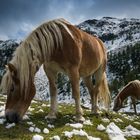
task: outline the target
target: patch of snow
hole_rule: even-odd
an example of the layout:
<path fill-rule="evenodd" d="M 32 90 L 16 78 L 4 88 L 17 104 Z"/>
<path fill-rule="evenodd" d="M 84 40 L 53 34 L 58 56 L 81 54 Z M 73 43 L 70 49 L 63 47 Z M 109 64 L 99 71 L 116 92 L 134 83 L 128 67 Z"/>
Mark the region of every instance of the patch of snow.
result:
<path fill-rule="evenodd" d="M 0 118 L 5 116 L 5 111 L 4 110 L 0 112 Z"/>
<path fill-rule="evenodd" d="M 54 125 L 48 124 L 49 129 L 50 128 L 54 128 Z"/>
<path fill-rule="evenodd" d="M 92 126 L 93 125 L 90 120 L 86 120 L 82 123 L 85 125 L 91 125 Z"/>
<path fill-rule="evenodd" d="M 63 132 L 66 137 L 71 138 L 72 138 L 73 135 L 86 136 L 88 136 L 88 134 L 84 131 L 82 129 L 78 130 L 74 129 L 73 130 L 69 132 L 70 131 L 65 131 Z"/>
<path fill-rule="evenodd" d="M 110 140 L 120 140 L 118 139 L 122 140 L 126 140 L 123 134 L 123 133 L 120 128 L 116 125 L 114 124 L 116 123 L 112 122 L 107 126 L 106 131 L 108 133 Z"/>
<path fill-rule="evenodd" d="M 137 136 L 135 135 L 140 135 L 140 130 L 137 129 L 131 125 L 130 125 L 126 127 L 125 130 L 124 135 L 128 137 Z"/>
<path fill-rule="evenodd" d="M 93 136 L 87 136 L 87 139 L 90 140 L 101 140 L 101 138 L 91 137 Z"/>
<path fill-rule="evenodd" d="M 28 125 L 33 125 L 33 122 L 27 122 Z"/>
<path fill-rule="evenodd" d="M 36 127 L 35 126 L 34 132 L 41 133 L 41 129 L 40 129 Z"/>
<path fill-rule="evenodd" d="M 107 118 L 103 118 L 102 121 L 106 123 L 109 123 L 111 121 Z"/>
<path fill-rule="evenodd" d="M 54 136 L 50 139 L 55 140 L 60 140 L 60 138 L 57 134 L 56 136 Z"/>
<path fill-rule="evenodd" d="M 101 124 L 100 123 L 97 127 L 97 130 L 102 131 L 104 131 L 106 128 Z"/>
<path fill-rule="evenodd" d="M 1 106 L 0 107 L 0 118 L 5 116 L 5 105 Z"/>
<path fill-rule="evenodd" d="M 39 109 L 38 112 L 45 112 L 41 109 Z"/>
<path fill-rule="evenodd" d="M 29 127 L 29 131 L 32 132 L 34 132 L 35 127 L 34 129 L 34 127 Z"/>
<path fill-rule="evenodd" d="M 7 124 L 6 128 L 9 129 L 15 126 L 15 123 L 10 123 L 12 124 Z"/>
<path fill-rule="evenodd" d="M 29 108 L 28 110 L 32 112 L 33 110 L 34 112 L 34 108 L 30 107 Z"/>
<path fill-rule="evenodd" d="M 44 128 L 43 131 L 43 133 L 48 134 L 49 132 L 50 131 L 46 128 Z"/>
<path fill-rule="evenodd" d="M 4 124 L 5 121 L 7 121 L 3 118 L 0 119 L 0 124 Z"/>
<path fill-rule="evenodd" d="M 133 122 L 136 124 L 140 125 L 140 122 Z"/>
<path fill-rule="evenodd" d="M 45 138 L 42 136 L 37 134 L 33 136 L 32 139 L 33 140 L 43 140 Z"/>
<path fill-rule="evenodd" d="M 40 106 L 45 107 L 46 107 L 46 103 L 45 105 L 44 103 Z"/>
<path fill-rule="evenodd" d="M 66 126 L 70 126 L 74 128 L 78 128 L 76 129 L 80 128 L 79 129 L 83 128 L 83 124 L 79 123 L 70 124 L 68 123 L 67 122 Z"/>
<path fill-rule="evenodd" d="M 23 118 L 23 120 L 29 120 L 30 119 L 28 115 L 24 115 Z"/>
<path fill-rule="evenodd" d="M 86 132 L 81 129 L 79 130 L 74 129 L 71 131 L 65 131 L 63 132 L 66 137 L 71 138 L 74 136 L 72 135 L 83 136 L 87 137 L 88 140 L 102 140 L 100 138 L 96 138 L 88 135 Z"/>
<path fill-rule="evenodd" d="M 116 122 L 124 122 L 119 118 L 115 119 L 112 119 Z"/>

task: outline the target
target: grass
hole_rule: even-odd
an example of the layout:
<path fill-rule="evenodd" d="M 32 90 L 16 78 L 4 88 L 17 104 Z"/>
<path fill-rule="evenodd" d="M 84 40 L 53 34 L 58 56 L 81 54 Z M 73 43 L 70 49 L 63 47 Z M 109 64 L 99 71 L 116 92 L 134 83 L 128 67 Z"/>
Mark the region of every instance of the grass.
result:
<path fill-rule="evenodd" d="M 32 112 L 27 116 L 29 116 L 29 120 L 24 120 L 20 123 L 13 127 L 9 129 L 5 128 L 6 124 L 0 124 L 0 139 L 5 140 L 13 139 L 16 140 L 29 140 L 37 133 L 33 132 L 29 132 L 29 127 L 32 126 L 27 124 L 30 120 L 37 127 L 41 129 L 41 133 L 38 134 L 43 136 L 45 140 L 49 140 L 52 136 L 59 135 L 61 139 L 62 140 L 69 140 L 69 138 L 65 137 L 63 132 L 66 131 L 71 131 L 74 129 L 71 127 L 64 124 L 68 123 L 72 123 L 74 122 L 74 118 L 73 117 L 75 112 L 75 108 L 73 105 L 65 104 L 59 104 L 59 110 L 58 117 L 57 119 L 53 121 L 49 121 L 45 119 L 44 119 L 48 112 L 49 111 L 48 102 L 39 101 L 31 103 L 31 106 L 34 110 L 27 112 Z M 84 125 L 82 129 L 87 132 L 89 136 L 98 137 L 102 139 L 103 140 L 109 140 L 108 134 L 104 131 L 102 132 L 97 130 L 97 126 L 102 123 L 105 127 L 110 123 L 106 123 L 102 121 L 102 118 L 106 118 L 107 116 L 110 120 L 110 122 L 114 122 L 115 117 L 116 118 L 120 118 L 124 122 L 114 123 L 116 124 L 122 129 L 123 129 L 130 124 L 136 128 L 140 130 L 140 125 L 134 123 L 135 121 L 139 122 L 140 118 L 139 116 L 135 119 L 131 121 L 122 116 L 122 114 L 118 113 L 113 114 L 115 113 L 109 112 L 111 113 L 102 112 L 99 116 L 95 116 L 91 115 L 89 110 L 85 109 L 84 110 L 84 116 L 86 119 L 90 119 L 93 124 L 92 126 L 86 125 Z M 73 136 L 70 140 L 88 140 L 87 139 L 86 137 L 78 136 Z M 49 129 L 50 132 L 48 134 L 44 134 L 43 131 L 44 127 Z M 129 140 L 136 140 L 140 139 L 140 136 L 136 136 L 135 138 L 126 138 Z M 48 125 L 48 124 L 52 124 L 56 127 L 52 128 L 48 128 Z M 0 101 L 5 101 L 5 100 L 1 95 L 0 97 Z M 44 112 L 39 111 L 41 108 Z M 42 104 L 44 104 L 47 106 L 42 106 Z M 1 102 L 0 105 L 4 105 Z"/>

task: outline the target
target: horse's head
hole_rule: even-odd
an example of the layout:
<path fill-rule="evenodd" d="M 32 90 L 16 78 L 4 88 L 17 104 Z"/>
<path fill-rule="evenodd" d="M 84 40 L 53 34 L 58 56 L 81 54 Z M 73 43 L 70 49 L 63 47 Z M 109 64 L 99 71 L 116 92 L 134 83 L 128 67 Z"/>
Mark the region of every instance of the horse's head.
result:
<path fill-rule="evenodd" d="M 7 67 L 7 71 L 4 76 L 2 80 L 2 90 L 7 94 L 7 98 L 5 110 L 5 115 L 8 122 L 16 122 L 16 123 L 20 121 L 27 110 L 35 94 L 35 87 L 33 82 L 30 78 L 28 81 L 28 87 L 24 87 L 23 91 L 22 89 L 21 91 L 21 81 L 19 77 L 19 75 L 15 66 L 11 64 L 8 64 Z M 27 88 L 26 92 L 28 92 L 25 97 L 25 89 Z"/>
<path fill-rule="evenodd" d="M 114 104 L 113 111 L 117 111 L 121 109 L 122 107 L 122 102 L 120 97 L 118 96 L 117 96 L 114 101 Z"/>

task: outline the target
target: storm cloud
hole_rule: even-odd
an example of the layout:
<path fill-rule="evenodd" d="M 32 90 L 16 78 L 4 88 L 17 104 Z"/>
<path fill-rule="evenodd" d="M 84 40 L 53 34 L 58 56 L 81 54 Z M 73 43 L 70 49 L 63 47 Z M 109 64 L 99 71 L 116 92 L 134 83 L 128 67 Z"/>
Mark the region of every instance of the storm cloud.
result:
<path fill-rule="evenodd" d="M 110 16 L 122 18 L 140 18 L 140 0 L 35 0 L 0 0 L 0 39 L 4 39 L 15 38 L 22 39 L 32 30 L 37 26 L 43 22 L 46 21 L 57 18 L 64 18 L 74 24 L 77 24 L 87 19 L 100 18 L 104 16 Z"/>

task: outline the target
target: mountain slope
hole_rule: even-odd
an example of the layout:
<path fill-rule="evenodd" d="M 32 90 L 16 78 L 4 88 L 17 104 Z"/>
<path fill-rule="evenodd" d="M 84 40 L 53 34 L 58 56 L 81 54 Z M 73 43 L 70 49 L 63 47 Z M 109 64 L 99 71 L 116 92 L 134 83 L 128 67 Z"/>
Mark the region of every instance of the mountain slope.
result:
<path fill-rule="evenodd" d="M 140 41 L 140 19 L 133 19 L 135 18 L 127 19 L 128 18 L 121 19 L 110 17 L 104 17 L 99 20 L 95 19 L 89 20 L 87 20 L 79 24 L 77 27 L 93 35 L 97 36 L 103 40 L 108 50 L 109 51 L 110 51 L 122 48 L 124 46 L 131 45 L 129 44 L 134 45 L 135 43 Z"/>

